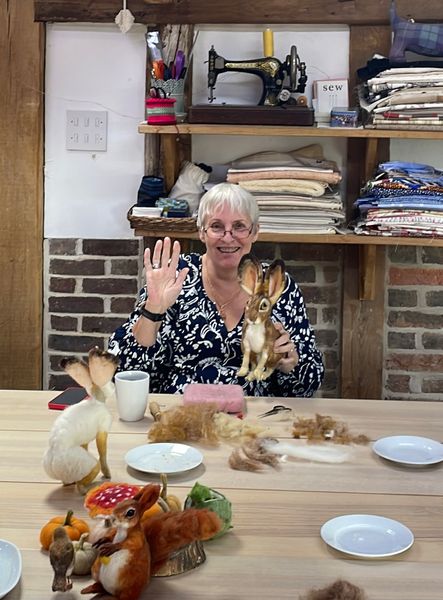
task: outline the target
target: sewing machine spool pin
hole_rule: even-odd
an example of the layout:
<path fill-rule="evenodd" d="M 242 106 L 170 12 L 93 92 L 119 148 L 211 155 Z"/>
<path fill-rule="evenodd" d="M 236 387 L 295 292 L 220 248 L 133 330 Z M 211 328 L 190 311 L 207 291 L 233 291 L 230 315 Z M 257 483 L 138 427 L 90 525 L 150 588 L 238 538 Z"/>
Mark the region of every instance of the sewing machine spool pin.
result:
<path fill-rule="evenodd" d="M 227 60 L 218 54 L 212 44 L 208 57 L 208 82 L 209 94 L 208 99 L 211 104 L 215 99 L 214 93 L 216 80 L 221 73 L 230 72 L 241 72 L 255 74 L 261 78 L 263 85 L 262 93 L 258 105 L 276 106 L 289 100 L 291 94 L 296 92 L 303 93 L 305 89 L 307 79 L 305 63 L 301 62 L 298 56 L 296 46 L 292 46 L 290 52 L 284 63 L 274 57 L 266 57 L 249 60 L 237 61 Z M 288 87 L 284 87 L 284 82 L 289 80 Z M 297 76 L 300 70 L 299 80 L 297 86 Z M 282 93 L 289 89 L 290 94 Z"/>

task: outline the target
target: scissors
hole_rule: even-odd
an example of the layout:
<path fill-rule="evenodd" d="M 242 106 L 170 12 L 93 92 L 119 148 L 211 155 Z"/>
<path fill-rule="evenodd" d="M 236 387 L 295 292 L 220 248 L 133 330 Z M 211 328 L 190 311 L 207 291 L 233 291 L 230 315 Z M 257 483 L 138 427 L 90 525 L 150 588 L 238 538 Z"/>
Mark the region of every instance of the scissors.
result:
<path fill-rule="evenodd" d="M 274 407 L 266 412 L 259 415 L 257 417 L 261 418 L 278 414 L 286 412 L 288 413 L 292 412 L 292 408 L 286 407 L 282 405 L 275 405 Z"/>
<path fill-rule="evenodd" d="M 152 98 L 161 98 L 165 99 L 167 95 L 166 94 L 165 90 L 161 87 L 151 87 L 149 91 L 149 97 Z"/>

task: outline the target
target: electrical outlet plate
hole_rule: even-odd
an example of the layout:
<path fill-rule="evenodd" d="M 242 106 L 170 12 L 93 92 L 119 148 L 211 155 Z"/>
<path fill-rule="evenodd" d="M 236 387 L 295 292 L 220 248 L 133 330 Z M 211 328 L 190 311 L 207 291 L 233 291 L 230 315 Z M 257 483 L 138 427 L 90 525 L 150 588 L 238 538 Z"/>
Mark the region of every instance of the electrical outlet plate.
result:
<path fill-rule="evenodd" d="M 66 110 L 66 146 L 67 150 L 74 150 L 95 152 L 107 150 L 107 119 L 108 115 L 107 111 L 70 110 Z"/>

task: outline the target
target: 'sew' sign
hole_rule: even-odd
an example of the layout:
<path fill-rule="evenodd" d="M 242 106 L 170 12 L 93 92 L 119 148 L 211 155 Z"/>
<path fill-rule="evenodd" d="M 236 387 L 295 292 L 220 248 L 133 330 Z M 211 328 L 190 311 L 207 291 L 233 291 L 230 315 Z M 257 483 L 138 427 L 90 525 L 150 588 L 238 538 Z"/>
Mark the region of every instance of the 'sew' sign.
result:
<path fill-rule="evenodd" d="M 349 103 L 348 92 L 348 79 L 329 79 L 327 80 L 318 80 L 313 82 L 313 106 L 315 110 L 316 121 L 329 121 L 331 110 L 335 107 L 347 108 Z"/>

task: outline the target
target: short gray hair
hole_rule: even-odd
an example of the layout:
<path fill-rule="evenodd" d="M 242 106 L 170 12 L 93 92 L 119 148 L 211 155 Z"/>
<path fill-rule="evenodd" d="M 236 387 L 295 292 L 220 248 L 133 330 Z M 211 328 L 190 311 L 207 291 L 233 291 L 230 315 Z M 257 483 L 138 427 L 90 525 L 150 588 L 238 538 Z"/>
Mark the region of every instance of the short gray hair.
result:
<path fill-rule="evenodd" d="M 233 210 L 237 210 L 250 218 L 254 226 L 258 225 L 259 215 L 259 208 L 254 196 L 237 184 L 225 183 L 221 183 L 214 186 L 202 196 L 199 206 L 197 220 L 198 229 L 204 226 L 209 216 L 213 214 L 219 207 L 227 206 Z"/>

